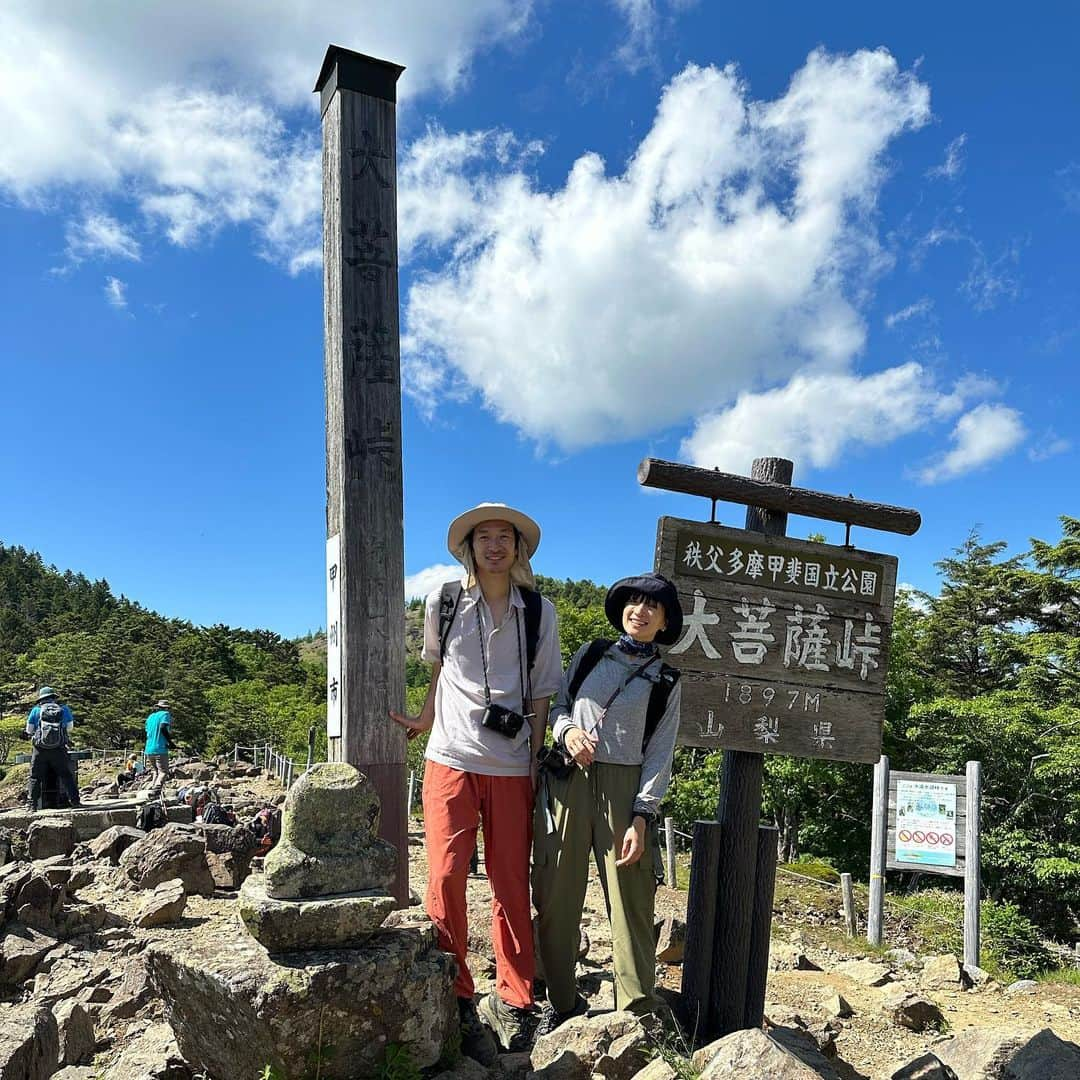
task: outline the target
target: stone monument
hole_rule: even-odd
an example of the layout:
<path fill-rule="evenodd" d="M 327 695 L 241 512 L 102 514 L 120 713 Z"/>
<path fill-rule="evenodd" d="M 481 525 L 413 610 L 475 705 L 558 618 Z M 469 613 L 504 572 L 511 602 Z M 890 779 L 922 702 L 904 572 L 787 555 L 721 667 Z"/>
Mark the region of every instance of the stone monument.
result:
<path fill-rule="evenodd" d="M 271 952 L 359 946 L 378 927 L 397 904 L 390 892 L 396 871 L 397 853 L 393 845 L 377 837 L 380 808 L 375 788 L 352 766 L 343 762 L 317 765 L 303 775 L 290 790 L 284 806 L 282 838 L 265 859 L 265 874 L 248 876 L 240 892 L 240 915 L 251 935 Z"/>
<path fill-rule="evenodd" d="M 291 789 L 284 805 L 282 839 L 265 859 L 265 873 L 246 878 L 237 906 L 250 936 L 223 925 L 180 942 L 157 941 L 146 951 L 151 980 L 164 1001 L 184 1059 L 214 1077 L 256 1077 L 268 1066 L 283 1077 L 318 1075 L 326 1080 L 383 1075 L 391 1056 L 403 1054 L 418 1069 L 453 1060 L 458 1037 L 454 958 L 439 949 L 433 925 L 422 912 L 398 912 L 391 927 L 383 922 L 397 903 L 391 894 L 398 857 L 392 845 L 378 838 L 379 800 L 373 784 L 350 764 L 335 762 L 312 767 Z"/>

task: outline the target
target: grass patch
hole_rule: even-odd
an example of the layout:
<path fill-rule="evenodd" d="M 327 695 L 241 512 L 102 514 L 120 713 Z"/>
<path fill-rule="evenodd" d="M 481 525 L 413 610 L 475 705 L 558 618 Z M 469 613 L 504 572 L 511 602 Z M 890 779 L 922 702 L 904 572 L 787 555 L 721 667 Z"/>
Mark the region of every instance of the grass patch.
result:
<path fill-rule="evenodd" d="M 1039 973 L 1037 980 L 1041 983 L 1080 986 L 1080 969 L 1057 969 Z"/>

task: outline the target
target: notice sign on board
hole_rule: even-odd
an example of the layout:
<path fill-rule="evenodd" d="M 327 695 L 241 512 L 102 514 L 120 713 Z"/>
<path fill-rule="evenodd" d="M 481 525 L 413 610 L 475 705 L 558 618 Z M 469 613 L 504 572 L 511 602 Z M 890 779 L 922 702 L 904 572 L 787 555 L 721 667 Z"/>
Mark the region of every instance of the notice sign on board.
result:
<path fill-rule="evenodd" d="M 896 787 L 895 860 L 902 863 L 952 867 L 956 865 L 956 789 L 954 784 L 902 779 L 898 779 Z"/>
<path fill-rule="evenodd" d="M 342 628 L 340 534 L 336 534 L 327 539 L 326 551 L 327 641 L 327 737 L 341 737 Z"/>
<path fill-rule="evenodd" d="M 685 616 L 683 633 L 667 652 L 668 661 L 683 671 L 683 695 L 679 740 L 681 744 L 872 763 L 879 757 L 897 564 L 893 556 L 671 518 L 660 519 L 655 568 L 676 584 Z"/>

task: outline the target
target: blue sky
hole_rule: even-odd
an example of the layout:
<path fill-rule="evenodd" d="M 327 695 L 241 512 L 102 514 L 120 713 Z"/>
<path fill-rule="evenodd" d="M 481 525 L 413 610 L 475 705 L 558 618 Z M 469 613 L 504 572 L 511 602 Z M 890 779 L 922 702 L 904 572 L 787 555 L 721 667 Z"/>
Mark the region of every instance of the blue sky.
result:
<path fill-rule="evenodd" d="M 707 501 L 640 491 L 635 466 L 646 454 L 745 472 L 755 454 L 792 455 L 798 484 L 918 508 L 925 525 L 912 539 L 856 529 L 856 544 L 900 556 L 900 580 L 934 589 L 934 565 L 978 523 L 987 539 L 1057 538 L 1057 515 L 1077 511 L 1077 354 L 1080 349 L 1080 158 L 1077 12 L 964 5 L 725 5 L 666 0 L 609 0 L 586 4 L 505 0 L 400 0 L 395 5 L 193 0 L 182 8 L 132 0 L 108 6 L 12 0 L 0 14 L 0 282 L 4 299 L 0 393 L 8 433 L 0 460 L 0 543 L 23 545 L 170 616 L 301 633 L 323 624 L 324 474 L 318 110 L 309 92 L 329 40 L 402 63 L 399 148 L 406 568 L 415 589 L 440 577 L 448 519 L 479 500 L 511 501 L 544 525 L 537 571 L 606 582 L 650 564 L 658 515 L 708 518 Z M 720 507 L 724 523 L 741 525 L 743 508 Z M 792 536 L 819 527 L 793 518 Z"/>

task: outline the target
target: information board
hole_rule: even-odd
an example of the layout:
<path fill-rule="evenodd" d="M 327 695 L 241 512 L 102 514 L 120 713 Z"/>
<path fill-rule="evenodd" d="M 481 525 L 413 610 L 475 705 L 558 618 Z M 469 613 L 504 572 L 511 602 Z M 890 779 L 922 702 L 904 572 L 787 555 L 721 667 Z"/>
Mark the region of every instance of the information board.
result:
<path fill-rule="evenodd" d="M 683 672 L 683 698 L 679 740 L 681 744 L 873 763 L 880 753 L 885 681 L 890 643 L 897 561 L 893 556 L 666 517 L 658 525 L 656 569 L 675 583 L 685 614 L 683 633 L 667 652 L 668 660 Z"/>
<path fill-rule="evenodd" d="M 956 788 L 948 783 L 913 780 L 898 780 L 896 791 L 896 814 L 895 857 L 897 861 L 928 866 L 956 866 Z"/>

